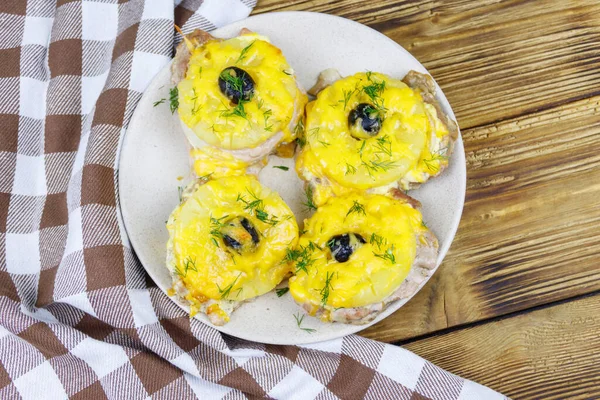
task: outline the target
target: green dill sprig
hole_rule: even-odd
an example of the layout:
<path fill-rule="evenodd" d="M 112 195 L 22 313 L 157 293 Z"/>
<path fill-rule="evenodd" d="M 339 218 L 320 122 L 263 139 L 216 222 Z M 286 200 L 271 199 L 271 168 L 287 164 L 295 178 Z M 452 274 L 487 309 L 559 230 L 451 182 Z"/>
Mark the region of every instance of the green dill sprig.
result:
<path fill-rule="evenodd" d="M 157 107 L 158 105 L 163 104 L 166 100 L 166 98 L 163 98 L 153 103 L 153 107 Z"/>
<path fill-rule="evenodd" d="M 390 158 L 392 155 L 392 150 L 391 145 L 392 145 L 388 135 L 383 136 L 376 139 L 376 145 L 375 145 L 378 150 L 377 152 L 380 152 L 385 154 L 389 156 Z"/>
<path fill-rule="evenodd" d="M 386 88 L 386 81 L 376 82 L 372 77 L 372 72 L 368 71 L 366 74 L 368 80 L 370 84 L 361 88 L 361 91 L 368 96 L 379 111 L 384 113 L 386 110 L 383 103 L 383 99 L 381 97 Z"/>
<path fill-rule="evenodd" d="M 303 313 L 301 317 L 299 313 L 297 313 L 293 315 L 299 328 L 311 334 L 315 332 L 316 332 L 316 330 L 311 328 L 305 328 L 301 326 L 302 323 L 305 316 Z"/>
<path fill-rule="evenodd" d="M 273 127 L 273 123 L 269 125 L 269 120 L 272 115 L 272 110 L 270 109 L 263 111 L 264 123 L 265 127 L 265 131 L 271 132 Z"/>
<path fill-rule="evenodd" d="M 340 103 L 343 103 L 344 106 L 343 109 L 346 110 L 346 108 L 353 94 L 355 93 L 356 89 L 355 89 L 351 91 L 349 90 L 343 90 L 343 100 L 339 100 Z"/>
<path fill-rule="evenodd" d="M 264 210 L 264 201 L 258 197 L 255 193 L 248 188 L 245 189 L 251 197 L 251 200 L 246 200 L 245 196 L 239 193 L 236 200 L 245 204 L 244 209 L 255 216 L 258 219 L 263 222 L 274 226 L 280 223 L 276 215 L 270 216 L 269 213 Z"/>
<path fill-rule="evenodd" d="M 373 252 L 374 256 L 388 261 L 392 264 L 396 264 L 396 260 L 394 252 L 394 245 L 393 245 L 383 253 L 379 253 Z"/>
<path fill-rule="evenodd" d="M 172 88 L 171 88 L 169 92 L 170 94 L 169 98 L 170 106 L 170 110 L 174 115 L 174 112 L 178 109 L 179 105 L 179 96 L 178 87 L 176 86 Z"/>
<path fill-rule="evenodd" d="M 447 152 L 448 148 L 446 147 L 445 147 L 431 154 L 431 157 L 427 159 L 423 159 L 423 163 L 427 166 L 428 169 L 434 173 L 437 173 L 439 170 L 439 166 L 434 164 L 435 161 L 438 161 L 438 163 L 444 160 L 448 160 Z"/>
<path fill-rule="evenodd" d="M 280 165 L 276 165 L 278 166 L 273 166 L 273 168 L 276 168 L 284 171 L 288 171 L 289 169 L 289 167 Z"/>
<path fill-rule="evenodd" d="M 376 245 L 380 250 L 383 245 L 387 244 L 387 240 L 382 236 L 379 235 L 375 233 L 372 233 L 370 237 L 369 242 L 372 245 Z"/>
<path fill-rule="evenodd" d="M 248 52 L 254 44 L 257 41 L 254 41 L 242 49 L 238 58 L 235 63 L 236 64 L 240 62 L 245 58 L 246 58 Z"/>
<path fill-rule="evenodd" d="M 221 294 L 221 299 L 226 299 L 228 298 L 233 287 L 241 275 L 242 273 L 240 272 L 233 282 L 224 288 L 221 288 L 217 283 L 216 285 L 220 294 Z M 237 291 L 236 297 L 238 297 L 243 288 L 239 288 Z"/>
<path fill-rule="evenodd" d="M 179 202 L 181 203 L 183 200 L 183 195 L 184 187 L 180 186 L 178 186 L 178 194 Z"/>
<path fill-rule="evenodd" d="M 289 287 L 285 287 L 277 289 L 276 288 L 276 293 L 277 297 L 281 297 L 286 294 L 289 290 Z"/>
<path fill-rule="evenodd" d="M 216 247 L 220 247 L 217 239 L 223 238 L 223 234 L 221 233 L 221 229 L 226 223 L 222 221 L 230 216 L 226 215 L 218 219 L 214 218 L 211 214 L 210 219 L 210 229 L 211 241 Z"/>
<path fill-rule="evenodd" d="M 303 271 L 308 274 L 308 268 L 317 260 L 312 257 L 314 251 L 319 247 L 311 241 L 307 246 L 300 245 L 298 249 L 288 249 L 283 261 L 291 263 L 295 263 L 296 273 Z"/>
<path fill-rule="evenodd" d="M 429 229 L 426 223 L 424 223 L 426 222 L 422 220 L 421 225 L 422 223 L 422 226 L 428 229 Z"/>
<path fill-rule="evenodd" d="M 190 255 L 183 260 L 184 269 L 183 271 L 177 266 L 176 265 L 174 273 L 182 278 L 187 276 L 188 271 L 191 270 L 195 272 L 197 272 L 197 268 L 195 262 L 197 261 L 192 259 Z"/>
<path fill-rule="evenodd" d="M 355 174 L 357 171 L 356 167 L 348 163 L 346 163 L 346 168 L 345 175 L 351 174 Z"/>
<path fill-rule="evenodd" d="M 366 162 L 362 159 L 361 164 L 365 168 L 370 176 L 373 177 L 373 173 L 380 171 L 384 172 L 392 168 L 398 167 L 395 162 L 388 160 L 389 161 L 384 161 L 377 159 Z"/>
<path fill-rule="evenodd" d="M 306 140 L 304 136 L 305 129 L 304 122 L 302 118 L 300 118 L 294 128 L 294 134 L 296 137 L 296 141 L 298 145 L 302 148 L 306 145 Z"/>
<path fill-rule="evenodd" d="M 333 288 L 331 281 L 333 279 L 334 273 L 328 271 L 326 275 L 326 281 L 324 286 L 320 291 L 321 298 L 321 302 L 322 306 L 326 306 L 330 293 L 330 291 L 334 289 Z"/>
<path fill-rule="evenodd" d="M 349 210 L 346 215 L 347 218 L 350 214 L 355 213 L 359 214 L 366 215 L 366 213 L 364 205 L 355 200 L 354 201 L 352 206 Z"/>
<path fill-rule="evenodd" d="M 285 70 L 282 70 L 283 73 L 289 76 L 291 76 L 294 74 Z"/>
<path fill-rule="evenodd" d="M 306 188 L 305 192 L 307 200 L 303 204 L 307 207 L 308 211 L 315 211 L 318 209 L 313 201 L 313 190 L 311 186 L 310 185 Z"/>

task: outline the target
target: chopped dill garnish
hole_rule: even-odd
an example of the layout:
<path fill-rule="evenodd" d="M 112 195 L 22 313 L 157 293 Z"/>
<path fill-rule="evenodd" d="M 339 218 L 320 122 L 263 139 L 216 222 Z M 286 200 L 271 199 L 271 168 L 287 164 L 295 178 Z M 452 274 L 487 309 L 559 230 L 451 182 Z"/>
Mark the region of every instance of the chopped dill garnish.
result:
<path fill-rule="evenodd" d="M 394 168 L 398 165 L 392 161 L 383 161 L 376 159 L 378 160 L 372 160 L 368 162 L 362 161 L 361 165 L 365 167 L 372 178 L 374 172 L 382 171 L 383 172 L 389 170 L 390 168 Z"/>
<path fill-rule="evenodd" d="M 387 249 L 384 253 L 379 253 L 373 252 L 374 256 L 388 261 L 392 264 L 396 264 L 396 261 L 394 253 L 394 245 L 391 246 L 391 247 Z"/>
<path fill-rule="evenodd" d="M 285 70 L 282 70 L 283 73 L 289 76 L 293 75 L 294 74 Z"/>
<path fill-rule="evenodd" d="M 187 276 L 188 271 L 191 270 L 197 272 L 197 268 L 195 262 L 195 258 L 194 260 L 189 256 L 184 259 L 183 263 L 184 269 L 183 271 L 177 266 L 176 265 L 174 273 L 178 275 L 183 278 Z"/>
<path fill-rule="evenodd" d="M 263 128 L 267 131 L 271 132 L 272 130 L 273 124 L 269 125 L 269 119 L 272 115 L 272 110 L 270 109 L 263 111 L 264 122 L 265 128 Z"/>
<path fill-rule="evenodd" d="M 422 220 L 422 226 L 428 229 L 428 227 L 426 223 Z"/>
<path fill-rule="evenodd" d="M 304 204 L 310 212 L 311 211 L 315 211 L 317 208 L 314 202 L 313 201 L 313 190 L 311 186 L 309 185 L 306 189 L 305 193 L 307 198 L 307 200 Z"/>
<path fill-rule="evenodd" d="M 346 217 L 353 213 L 362 214 L 362 215 L 366 215 L 366 211 L 365 210 L 364 205 L 355 200 L 354 201 L 352 206 L 349 210 L 346 215 Z"/>
<path fill-rule="evenodd" d="M 346 163 L 346 170 L 345 175 L 351 174 L 355 174 L 357 171 L 356 167 L 348 163 Z"/>
<path fill-rule="evenodd" d="M 355 90 L 349 91 L 351 90 L 343 90 L 343 94 L 344 98 L 343 100 L 339 100 L 339 102 L 344 104 L 344 108 L 342 109 L 346 110 L 347 105 L 353 94 L 354 94 Z"/>
<path fill-rule="evenodd" d="M 308 132 L 311 137 L 313 136 L 318 135 L 319 131 L 320 131 L 320 127 L 317 127 L 310 129 Z"/>
<path fill-rule="evenodd" d="M 276 216 L 270 216 L 264 209 L 264 201 L 258 197 L 247 187 L 246 190 L 252 199 L 248 200 L 241 194 L 239 194 L 236 200 L 245 204 L 244 209 L 249 212 L 254 214 L 256 218 L 265 223 L 275 226 L 279 221 Z"/>
<path fill-rule="evenodd" d="M 183 195 L 184 187 L 180 186 L 178 186 L 178 194 L 179 202 L 181 203 L 183 200 Z"/>
<path fill-rule="evenodd" d="M 312 241 L 306 246 L 300 245 L 298 249 L 288 249 L 285 257 L 283 261 L 293 263 L 295 263 L 296 273 L 303 271 L 306 273 L 309 273 L 307 267 L 311 266 L 316 260 L 312 258 L 312 255 L 318 246 L 316 246 Z"/>
<path fill-rule="evenodd" d="M 244 119 L 248 120 L 248 118 L 244 108 L 244 105 L 249 102 L 241 99 L 240 99 L 238 103 L 234 108 L 230 109 L 226 108 L 226 109 L 220 111 L 220 116 L 227 118 L 231 116 L 238 116 Z"/>
<path fill-rule="evenodd" d="M 362 140 L 361 147 L 360 147 L 358 152 L 362 157 L 362 153 L 365 148 L 366 144 L 366 140 Z"/>
<path fill-rule="evenodd" d="M 218 219 L 214 218 L 211 214 L 210 219 L 210 229 L 211 241 L 216 247 L 220 247 L 218 242 L 217 239 L 219 239 L 223 238 L 223 234 L 221 233 L 221 229 L 224 225 L 225 224 L 223 220 L 228 218 L 229 216 L 230 215 L 226 215 Z"/>
<path fill-rule="evenodd" d="M 233 287 L 239 278 L 241 276 L 242 272 L 240 272 L 233 282 L 224 288 L 222 288 L 217 284 L 216 283 L 219 292 L 221 295 L 221 299 L 227 299 Z M 238 297 L 240 293 L 242 288 L 237 289 L 237 293 L 236 297 Z"/>
<path fill-rule="evenodd" d="M 299 328 L 311 334 L 315 332 L 316 332 L 316 330 L 311 328 L 305 328 L 301 326 L 302 323 L 305 316 L 305 314 L 304 313 L 301 317 L 299 313 L 294 314 L 297 324 Z"/>
<path fill-rule="evenodd" d="M 304 136 L 305 129 L 304 122 L 302 118 L 300 118 L 294 129 L 294 133 L 296 137 L 296 141 L 301 148 L 305 146 L 306 144 L 306 140 Z"/>
<path fill-rule="evenodd" d="M 325 286 L 320 290 L 322 306 L 326 306 L 330 293 L 331 290 L 333 290 L 333 285 L 332 287 L 331 281 L 335 273 L 327 271 L 326 278 Z"/>
<path fill-rule="evenodd" d="M 446 155 L 447 151 L 447 147 L 439 150 L 431 154 L 431 157 L 427 159 L 422 159 L 423 163 L 427 166 L 428 169 L 434 173 L 437 173 L 439 170 L 439 163 L 443 160 L 447 160 L 448 156 Z M 436 161 L 438 161 L 438 165 L 433 164 Z"/>
<path fill-rule="evenodd" d="M 277 165 L 279 166 L 273 166 L 273 168 L 276 168 L 284 171 L 288 171 L 289 169 L 289 167 L 285 166 Z"/>
<path fill-rule="evenodd" d="M 376 152 L 379 152 L 384 153 L 390 157 L 392 156 L 392 153 L 391 142 L 388 135 L 383 136 L 376 139 L 376 144 L 375 146 L 380 150 Z"/>
<path fill-rule="evenodd" d="M 372 74 L 369 70 L 366 74 L 368 80 L 370 84 L 361 88 L 362 92 L 366 94 L 373 102 L 376 107 L 381 111 L 386 111 L 381 96 L 385 90 L 386 86 L 386 83 L 383 79 L 381 82 L 377 82 L 372 79 Z"/>
<path fill-rule="evenodd" d="M 375 233 L 372 233 L 370 238 L 369 243 L 372 245 L 377 245 L 378 249 L 382 249 L 380 248 L 387 243 L 387 241 L 384 237 L 379 235 Z"/>
<path fill-rule="evenodd" d="M 282 297 L 284 295 L 289 291 L 289 287 L 286 287 L 282 288 L 276 289 L 276 293 L 278 297 Z"/>
<path fill-rule="evenodd" d="M 163 98 L 153 103 L 153 107 L 157 107 L 158 105 L 163 104 L 166 100 L 166 98 Z"/>
<path fill-rule="evenodd" d="M 179 99 L 178 86 L 171 88 L 169 92 L 170 94 L 169 98 L 170 104 L 170 109 L 173 115 L 178 108 L 179 106 Z"/>
<path fill-rule="evenodd" d="M 329 147 L 330 145 L 331 144 L 327 142 L 322 140 L 317 141 L 324 147 Z"/>
<path fill-rule="evenodd" d="M 247 55 L 248 52 L 253 45 L 254 45 L 255 41 L 254 41 L 250 43 L 250 44 L 243 48 L 238 58 L 235 63 L 236 64 L 243 60 Z"/>

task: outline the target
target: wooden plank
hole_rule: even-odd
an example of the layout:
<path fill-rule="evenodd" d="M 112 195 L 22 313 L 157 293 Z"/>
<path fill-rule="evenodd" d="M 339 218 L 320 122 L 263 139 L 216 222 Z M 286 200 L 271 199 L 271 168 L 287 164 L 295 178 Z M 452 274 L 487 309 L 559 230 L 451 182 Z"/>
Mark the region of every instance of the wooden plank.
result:
<path fill-rule="evenodd" d="M 597 0 L 563 1 L 486 0 L 482 1 L 362 1 L 358 0 L 296 1 L 260 0 L 255 13 L 286 10 L 301 10 L 331 13 L 362 22 L 384 33 L 405 47 L 428 68 L 445 92 L 463 129 L 529 113 L 533 111 L 600 94 L 600 4 Z"/>
<path fill-rule="evenodd" d="M 570 103 L 523 117 L 464 131 L 466 146 L 468 178 L 466 202 L 460 227 L 448 255 L 440 269 L 422 290 L 407 305 L 385 320 L 364 332 L 364 336 L 390 342 L 421 335 L 445 328 L 476 321 L 591 292 L 600 289 L 600 273 L 597 262 L 600 252 L 600 143 L 600 96 Z"/>
<path fill-rule="evenodd" d="M 600 398 L 600 313 L 600 294 L 537 310 L 520 315 L 416 341 L 403 346 L 439 366 L 459 375 L 490 387 L 516 399 L 583 399 Z"/>

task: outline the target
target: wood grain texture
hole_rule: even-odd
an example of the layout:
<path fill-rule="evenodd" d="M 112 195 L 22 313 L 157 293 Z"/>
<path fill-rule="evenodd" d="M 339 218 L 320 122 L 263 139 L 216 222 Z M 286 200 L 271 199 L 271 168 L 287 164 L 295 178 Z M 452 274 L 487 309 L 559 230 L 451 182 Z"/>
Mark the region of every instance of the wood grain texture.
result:
<path fill-rule="evenodd" d="M 600 294 L 578 300 L 534 311 L 517 316 L 409 343 L 403 346 L 437 365 L 463 377 L 475 380 L 515 399 L 585 399 L 600 398 L 600 316 Z"/>
<path fill-rule="evenodd" d="M 365 336 L 391 342 L 454 326 L 476 321 L 591 292 L 600 289 L 600 270 L 597 263 L 600 252 L 600 156 L 600 96 L 565 104 L 526 116 L 463 131 L 466 147 L 468 179 L 466 201 L 461 224 L 450 251 L 439 270 L 421 292 L 400 310 L 385 320 L 364 332 Z"/>
<path fill-rule="evenodd" d="M 472 1 L 362 1 L 358 0 L 294 1 L 260 0 L 255 13 L 271 11 L 294 10 L 325 12 L 349 18 L 366 24 L 382 32 L 403 46 L 425 65 L 439 83 L 452 105 L 462 129 L 494 122 L 600 93 L 600 3 L 596 0 L 561 1 L 494 0 Z"/>

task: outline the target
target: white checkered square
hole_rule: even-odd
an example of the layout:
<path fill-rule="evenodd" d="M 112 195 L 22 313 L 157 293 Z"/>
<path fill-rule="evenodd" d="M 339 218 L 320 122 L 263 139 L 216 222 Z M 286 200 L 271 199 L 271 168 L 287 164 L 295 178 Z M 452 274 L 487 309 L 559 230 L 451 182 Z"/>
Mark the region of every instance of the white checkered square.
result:
<path fill-rule="evenodd" d="M 131 78 L 129 89 L 142 93 L 156 74 L 170 61 L 170 58 L 165 56 L 139 51 L 134 51 Z"/>
<path fill-rule="evenodd" d="M 39 230 L 31 233 L 22 234 L 6 233 L 6 268 L 9 273 L 18 274 L 36 274 L 41 270 L 41 266 L 39 246 Z"/>
<path fill-rule="evenodd" d="M 85 361 L 94 371 L 100 379 L 106 376 L 116 370 L 129 361 L 129 359 L 124 351 L 121 347 L 103 342 L 90 338 L 86 338 L 70 351 L 71 353 Z"/>
<path fill-rule="evenodd" d="M 284 379 L 283 379 L 274 387 L 268 393 L 269 396 L 277 399 L 302 400 L 307 399 L 313 399 L 323 390 L 324 385 L 298 366 L 294 366 Z"/>
<path fill-rule="evenodd" d="M 404 349 L 388 345 L 386 345 L 379 364 L 376 370 L 386 376 L 408 388 L 414 390 L 426 361 L 420 357 Z"/>
<path fill-rule="evenodd" d="M 53 20 L 53 18 L 48 18 L 28 16 L 25 19 L 25 29 L 21 45 L 37 44 L 46 47 L 48 46 Z"/>
<path fill-rule="evenodd" d="M 245 18 L 251 10 L 251 9 L 244 5 L 238 0 L 221 0 L 217 1 L 204 1 L 199 10 L 202 15 L 216 26 L 224 26 L 232 21 L 236 21 Z M 229 11 L 227 12 L 223 12 L 224 9 Z"/>
<path fill-rule="evenodd" d="M 47 194 L 45 176 L 44 156 L 28 156 L 20 154 L 17 154 L 15 175 L 12 190 L 12 194 L 17 194 L 33 196 L 42 196 Z"/>
<path fill-rule="evenodd" d="M 20 77 L 20 109 L 19 111 L 20 115 L 32 118 L 41 119 L 45 118 L 45 104 L 46 94 L 48 86 L 48 82 L 38 80 L 26 77 Z"/>
<path fill-rule="evenodd" d="M 68 230 L 67 241 L 65 251 L 65 256 L 75 252 L 83 249 L 83 242 L 82 223 L 81 208 L 77 208 L 69 213 L 68 224 Z"/>
<path fill-rule="evenodd" d="M 61 382 L 49 362 L 47 361 L 14 380 L 14 384 L 24 400 L 36 400 L 44 398 L 49 399 L 67 399 L 68 397 Z"/>
<path fill-rule="evenodd" d="M 502 395 L 484 386 L 478 384 L 472 381 L 465 380 L 461 391 L 458 400 L 478 400 L 482 399 L 489 400 L 503 400 L 507 399 Z"/>
<path fill-rule="evenodd" d="M 115 39 L 117 31 L 118 17 L 118 4 L 101 3 L 94 1 L 86 0 L 82 2 L 82 40 L 91 40 L 110 41 Z"/>
<path fill-rule="evenodd" d="M 158 318 L 154 310 L 150 296 L 149 290 L 128 290 L 128 294 L 133 312 L 133 316 L 136 328 L 158 322 Z"/>
<path fill-rule="evenodd" d="M 81 83 L 81 94 L 82 98 L 81 105 L 81 114 L 87 114 L 91 112 L 105 84 L 106 80 L 108 76 L 108 69 L 104 72 L 96 76 L 83 76 Z"/>
<path fill-rule="evenodd" d="M 200 377 L 195 376 L 188 374 L 183 375 L 190 386 L 196 396 L 200 399 L 220 399 L 224 398 L 227 394 L 233 391 L 231 388 L 216 384 L 205 380 Z"/>
<path fill-rule="evenodd" d="M 167 2 L 163 0 L 146 0 L 144 3 L 144 10 L 142 16 L 142 20 L 155 19 L 163 19 L 173 16 L 173 5 L 171 2 Z"/>

